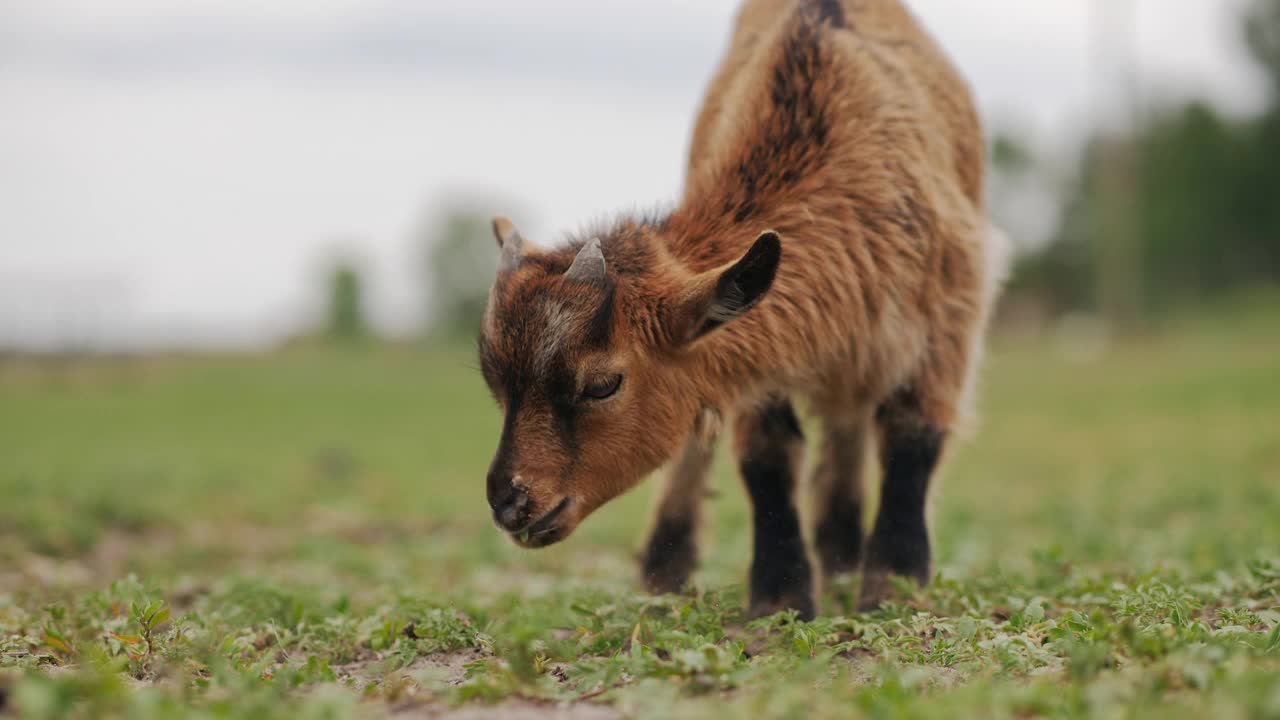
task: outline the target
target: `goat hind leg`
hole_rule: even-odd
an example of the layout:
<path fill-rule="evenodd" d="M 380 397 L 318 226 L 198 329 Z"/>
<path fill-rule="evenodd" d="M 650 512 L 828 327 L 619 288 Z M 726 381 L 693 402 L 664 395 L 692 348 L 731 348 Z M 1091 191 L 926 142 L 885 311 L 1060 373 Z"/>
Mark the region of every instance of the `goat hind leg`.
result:
<path fill-rule="evenodd" d="M 932 578 L 931 549 L 926 517 L 926 505 L 930 483 L 941 458 L 947 435 L 945 426 L 922 411 L 922 404 L 913 390 L 898 392 L 878 410 L 882 480 L 880 503 L 875 524 L 866 546 L 859 605 L 860 610 L 874 609 L 889 595 L 889 575 L 913 578 L 922 587 Z"/>
<path fill-rule="evenodd" d="M 866 444 L 870 431 L 870 412 L 860 410 L 850 415 L 828 417 L 824 422 L 824 437 L 818 462 L 814 468 L 811 482 L 815 548 L 824 575 L 828 577 L 841 573 L 856 571 L 860 566 L 863 547 L 863 475 L 866 459 Z"/>
<path fill-rule="evenodd" d="M 750 616 L 759 617 L 788 609 L 795 610 L 803 620 L 811 620 L 815 613 L 812 573 L 794 499 L 796 478 L 803 452 L 803 436 L 790 401 L 784 398 L 773 398 L 760 406 L 745 409 L 738 415 L 735 425 L 735 447 L 742 477 L 750 497 L 753 510 L 754 551 L 750 575 Z"/>

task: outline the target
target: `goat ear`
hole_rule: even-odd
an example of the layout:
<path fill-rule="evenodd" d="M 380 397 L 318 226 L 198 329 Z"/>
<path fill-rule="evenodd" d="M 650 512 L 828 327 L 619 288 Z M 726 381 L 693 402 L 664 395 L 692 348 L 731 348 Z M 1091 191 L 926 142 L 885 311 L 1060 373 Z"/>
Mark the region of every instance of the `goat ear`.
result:
<path fill-rule="evenodd" d="M 673 335 L 676 342 L 691 342 L 709 333 L 747 312 L 763 298 L 773 283 L 781 258 L 781 242 L 776 232 L 767 231 L 760 235 L 744 256 L 726 268 L 711 271 L 698 279 L 677 312 L 682 316 L 676 321 Z"/>
<path fill-rule="evenodd" d="M 512 221 L 503 216 L 495 216 L 492 221 L 492 226 L 494 234 L 501 252 L 499 267 L 500 272 L 508 271 L 517 266 L 524 252 L 525 240 Z"/>

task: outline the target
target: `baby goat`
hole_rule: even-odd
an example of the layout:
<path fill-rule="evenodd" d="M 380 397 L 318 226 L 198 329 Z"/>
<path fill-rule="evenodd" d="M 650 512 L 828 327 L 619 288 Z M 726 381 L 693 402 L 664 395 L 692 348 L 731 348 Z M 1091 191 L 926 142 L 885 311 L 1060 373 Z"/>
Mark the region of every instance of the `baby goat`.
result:
<path fill-rule="evenodd" d="M 823 438 L 813 477 L 815 551 L 825 574 L 862 568 L 861 607 L 875 607 L 887 594 L 890 573 L 927 583 L 932 575 L 925 503 L 931 477 L 964 407 L 1004 263 L 1004 243 L 986 219 L 983 196 L 984 143 L 966 84 L 899 0 L 747 0 L 696 123 L 683 198 L 664 218 L 625 218 L 556 249 L 534 247 L 503 217 L 493 222 L 502 257 L 478 339 L 482 374 L 506 415 L 487 479 L 487 495 L 497 524 L 525 548 L 543 547 L 566 538 L 587 515 L 672 460 L 642 564 L 646 584 L 652 592 L 679 590 L 695 566 L 699 503 L 722 416 L 732 414 L 735 456 L 754 509 L 754 556 L 750 574 L 750 613 L 757 616 L 788 608 L 814 616 L 813 577 L 795 497 L 804 441 L 791 398 L 800 397 L 822 422 Z M 864 542 L 861 476 L 867 446 L 877 442 L 883 489 L 874 527 Z"/>

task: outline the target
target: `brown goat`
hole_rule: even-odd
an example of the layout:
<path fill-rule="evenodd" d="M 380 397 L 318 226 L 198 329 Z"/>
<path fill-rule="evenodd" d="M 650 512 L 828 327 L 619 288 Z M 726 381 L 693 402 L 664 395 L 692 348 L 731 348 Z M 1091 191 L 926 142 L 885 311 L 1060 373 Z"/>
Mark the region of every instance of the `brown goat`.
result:
<path fill-rule="evenodd" d="M 863 569 L 861 607 L 873 607 L 885 597 L 891 572 L 926 583 L 931 575 L 925 496 L 948 437 L 958 424 L 978 361 L 984 326 L 1003 271 L 1004 242 L 985 217 L 983 197 L 984 143 L 966 85 L 899 0 L 747 0 L 695 126 L 684 198 L 667 217 L 624 218 L 555 249 L 535 248 L 503 217 L 493 223 L 503 257 L 483 321 L 479 349 L 482 373 L 506 415 L 501 439 L 487 477 L 488 498 L 498 525 L 524 547 L 543 547 L 566 538 L 588 514 L 673 459 L 643 561 L 644 580 L 652 592 L 679 590 L 696 563 L 695 536 L 705 477 L 723 416 L 732 412 L 736 455 L 754 510 L 755 548 L 750 580 L 750 611 L 754 616 L 789 608 L 808 618 L 814 614 L 812 574 L 795 499 L 804 441 L 791 398 L 799 396 L 822 422 L 824 437 L 814 475 L 814 543 L 825 573 Z M 864 546 L 860 474 L 874 427 L 884 480 L 877 520 Z"/>

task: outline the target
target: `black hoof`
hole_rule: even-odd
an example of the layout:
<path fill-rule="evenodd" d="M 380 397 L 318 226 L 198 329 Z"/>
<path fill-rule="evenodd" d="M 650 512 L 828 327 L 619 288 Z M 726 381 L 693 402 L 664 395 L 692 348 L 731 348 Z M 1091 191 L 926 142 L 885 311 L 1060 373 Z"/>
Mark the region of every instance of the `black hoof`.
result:
<path fill-rule="evenodd" d="M 828 516 L 817 528 L 815 534 L 815 548 L 824 576 L 829 577 L 841 574 L 858 572 L 862 561 L 862 546 L 863 540 L 859 523 L 855 520 Z"/>
<path fill-rule="evenodd" d="M 774 553 L 762 553 L 755 558 L 751 571 L 750 600 L 748 614 L 753 619 L 770 615 L 786 610 L 795 610 L 802 620 L 811 620 L 816 615 L 811 568 L 802 545 L 798 543 L 784 543 L 774 547 Z"/>
<path fill-rule="evenodd" d="M 863 569 L 857 612 L 869 612 L 875 610 L 894 595 L 894 586 L 890 579 L 892 575 L 914 579 L 918 586 L 922 588 L 928 585 L 931 578 L 930 572 L 927 566 L 908 572 L 892 572 L 882 566 L 869 566 Z"/>
<path fill-rule="evenodd" d="M 770 616 L 783 611 L 795 611 L 799 620 L 807 622 L 813 620 L 816 616 L 815 603 L 811 594 L 796 594 L 788 597 L 767 600 L 752 598 L 748 608 L 748 619 L 753 620 Z"/>
<path fill-rule="evenodd" d="M 655 528 L 644 552 L 641 563 L 642 583 L 648 592 L 656 595 L 680 592 L 685 588 L 697 564 L 697 553 L 693 529 L 690 524 L 661 519 Z"/>

